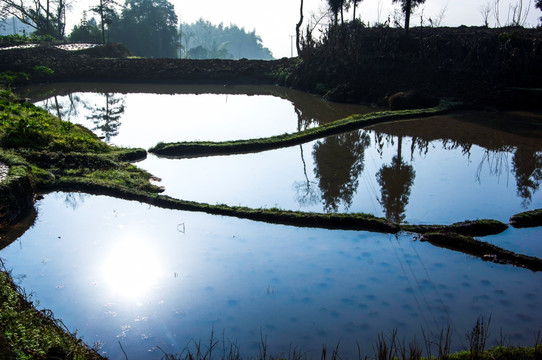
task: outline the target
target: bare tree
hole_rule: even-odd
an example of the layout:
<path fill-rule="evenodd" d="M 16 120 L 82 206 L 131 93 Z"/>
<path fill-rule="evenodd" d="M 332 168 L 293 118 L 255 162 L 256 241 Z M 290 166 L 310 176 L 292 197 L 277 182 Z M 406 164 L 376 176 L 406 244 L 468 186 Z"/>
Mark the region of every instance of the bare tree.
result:
<path fill-rule="evenodd" d="M 482 14 L 483 22 L 483 26 L 487 28 L 488 26 L 489 28 L 489 18 L 491 14 L 492 10 L 491 3 L 488 1 L 486 4 L 481 6 L 480 11 L 481 16 Z"/>
<path fill-rule="evenodd" d="M 430 19 L 429 19 L 431 23 L 432 26 L 439 27 L 441 26 L 445 17 L 446 13 L 448 9 L 448 4 L 445 5 L 445 6 L 441 8 L 438 14 L 436 15 L 434 20 Z"/>
<path fill-rule="evenodd" d="M 493 12 L 497 27 L 501 27 L 500 18 L 500 0 L 494 0 Z"/>
<path fill-rule="evenodd" d="M 519 0 L 516 4 L 509 4 L 509 19 L 511 13 L 511 20 L 507 23 L 512 26 L 523 26 L 525 25 L 531 4 L 531 0 L 529 0 L 528 6 L 527 6 L 525 11 L 523 5 L 523 0 Z"/>
<path fill-rule="evenodd" d="M 40 35 L 50 35 L 61 39 L 64 35 L 66 19 L 66 9 L 68 5 L 65 0 L 3 0 L 0 11 L 4 16 L 14 16 L 23 23 L 33 28 Z"/>
<path fill-rule="evenodd" d="M 378 0 L 377 7 L 377 24 L 380 24 L 381 22 L 381 18 L 383 6 L 382 0 Z"/>
<path fill-rule="evenodd" d="M 519 0 L 514 4 L 509 4 L 507 16 L 504 26 L 524 26 L 526 23 L 529 11 L 531 4 L 531 0 L 529 0 L 529 5 L 525 8 L 523 4 L 524 2 L 523 0 Z M 501 27 L 500 8 L 500 0 L 494 0 L 493 8 L 493 12 L 497 27 Z"/>

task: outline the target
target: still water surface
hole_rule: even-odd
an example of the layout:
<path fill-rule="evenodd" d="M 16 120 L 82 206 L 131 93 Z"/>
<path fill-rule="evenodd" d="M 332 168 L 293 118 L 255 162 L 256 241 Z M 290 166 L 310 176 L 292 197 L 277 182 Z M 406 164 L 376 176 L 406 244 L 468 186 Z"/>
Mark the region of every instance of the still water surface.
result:
<path fill-rule="evenodd" d="M 542 301 L 542 276 L 527 270 L 489 263 L 414 240 L 411 235 L 396 236 L 363 232 L 296 228 L 204 214 L 166 210 L 101 196 L 54 193 L 37 202 L 39 216 L 34 226 L 0 253 L 23 286 L 72 329 L 77 329 L 87 343 L 101 342 L 103 351 L 113 358 L 122 358 L 119 340 L 130 357 L 158 359 L 163 352 L 179 353 L 194 340 L 207 341 L 212 331 L 219 337 L 238 344 L 244 357 L 257 354 L 260 335 L 266 336 L 271 353 L 288 352 L 290 345 L 317 356 L 322 344 L 332 349 L 340 340 L 344 358 L 357 355 L 357 342 L 371 356 L 377 332 L 398 329 L 400 336 L 423 338 L 420 329 L 435 333 L 450 324 L 456 349 L 465 347 L 465 335 L 479 316 L 492 317 L 492 342 L 501 328 L 512 344 L 533 345 L 534 332 L 542 328 L 542 314 L 536 309 Z M 168 195 L 201 202 L 320 211 L 370 212 L 397 221 L 417 223 L 448 223 L 467 219 L 494 218 L 506 222 L 513 213 L 542 206 L 539 184 L 542 178 L 542 135 L 537 114 L 469 112 L 434 118 L 389 124 L 322 139 L 299 146 L 254 154 L 186 159 L 161 159 L 151 155 L 138 165 L 160 177 Z M 156 87 L 147 95 L 127 88 L 111 89 L 95 85 L 96 91 L 69 88 L 66 95 L 54 88 L 45 89 L 55 95 L 40 103 L 74 122 L 84 123 L 113 144 L 147 148 L 162 140 L 218 140 L 271 135 L 300 129 L 371 108 L 344 108 L 304 94 L 273 87 L 216 89 L 209 87 L 184 88 Z M 483 239 L 512 251 L 542 257 L 541 229 L 511 230 Z M 104 100 L 105 120 L 92 117 L 99 99 Z M 122 110 L 114 123 L 110 105 Z M 88 106 L 70 107 L 76 97 Z"/>

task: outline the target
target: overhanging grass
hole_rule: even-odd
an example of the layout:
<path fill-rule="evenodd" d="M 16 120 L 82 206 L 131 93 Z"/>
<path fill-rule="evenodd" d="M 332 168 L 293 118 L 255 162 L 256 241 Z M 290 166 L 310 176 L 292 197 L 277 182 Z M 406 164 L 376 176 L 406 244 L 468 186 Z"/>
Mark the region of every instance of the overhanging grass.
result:
<path fill-rule="evenodd" d="M 297 132 L 264 138 L 218 142 L 211 142 L 205 141 L 195 142 L 159 143 L 148 151 L 159 156 L 174 157 L 192 157 L 210 155 L 220 155 L 263 151 L 300 144 L 327 136 L 334 135 L 368 126 L 386 122 L 418 117 L 426 117 L 444 114 L 460 108 L 462 104 L 445 101 L 441 101 L 438 106 L 426 109 L 376 112 L 362 115 L 355 115 L 316 127 Z"/>

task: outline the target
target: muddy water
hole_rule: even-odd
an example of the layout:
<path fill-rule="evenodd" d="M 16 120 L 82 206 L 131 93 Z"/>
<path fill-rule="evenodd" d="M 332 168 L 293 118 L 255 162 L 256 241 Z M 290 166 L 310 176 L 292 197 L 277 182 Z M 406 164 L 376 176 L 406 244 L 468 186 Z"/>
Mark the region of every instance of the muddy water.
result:
<path fill-rule="evenodd" d="M 511 345 L 533 345 L 533 333 L 541 328 L 542 274 L 491 263 L 417 241 L 411 235 L 394 236 L 361 232 L 295 228 L 203 214 L 165 210 L 107 197 L 54 193 L 37 202 L 39 216 L 33 227 L 0 253 L 28 293 L 33 290 L 42 307 L 50 308 L 89 343 L 101 342 L 103 351 L 113 358 L 123 358 L 119 340 L 129 357 L 155 359 L 166 353 L 180 353 L 196 339 L 207 343 L 212 332 L 221 340 L 239 345 L 242 356 L 256 356 L 261 335 L 267 338 L 269 351 L 276 354 L 294 347 L 317 358 L 322 344 L 331 350 L 340 340 L 343 359 L 357 356 L 357 344 L 371 357 L 377 333 L 397 329 L 401 337 L 422 339 L 421 329 L 431 335 L 450 325 L 454 349 L 466 348 L 465 333 L 471 329 L 478 316 L 492 317 L 491 345 L 501 329 Z M 151 157 L 137 164 L 161 178 L 167 194 L 184 199 L 214 203 L 322 211 L 361 211 L 413 223 L 443 223 L 488 217 L 505 221 L 517 211 L 542 207 L 539 185 L 542 180 L 542 138 L 539 114 L 472 112 L 389 124 L 322 139 L 300 146 L 255 154 L 174 160 Z M 250 119 L 278 111 L 276 115 L 248 132 L 269 135 L 317 124 L 348 113 L 317 118 L 336 106 L 305 94 L 285 95 L 289 91 L 278 88 L 212 90 L 199 86 L 192 91 L 161 88 L 143 102 L 140 91 L 133 102 L 169 106 L 170 120 L 136 110 L 146 121 L 122 117 L 114 135 L 107 138 L 111 143 L 147 147 L 163 139 L 153 129 L 160 122 L 162 137 L 189 133 L 221 139 L 226 130 L 215 131 L 218 125 L 199 111 L 196 117 L 175 118 L 179 108 L 186 108 L 203 96 L 209 113 L 224 103 L 228 104 L 220 112 L 226 119 L 228 106 L 245 96 L 248 102 L 269 96 L 269 108 L 258 102 Z M 536 229 L 512 230 L 483 239 L 515 252 L 542 257 L 542 231 Z M 124 97 L 124 115 L 131 113 L 130 89 L 98 89 L 117 99 Z M 227 137 L 244 138 L 243 113 L 229 118 L 233 130 Z M 89 122 L 86 108 L 71 111 L 70 119 L 75 122 Z M 187 122 L 201 125 L 202 129 L 169 130 Z M 146 127 L 124 135 L 132 120 Z M 100 96 L 77 88 L 72 96 Z M 282 107 L 291 119 L 274 127 L 282 119 Z M 72 101 L 58 95 L 48 103 Z M 152 96 L 174 99 L 169 104 Z M 292 100 L 296 96 L 311 101 Z"/>

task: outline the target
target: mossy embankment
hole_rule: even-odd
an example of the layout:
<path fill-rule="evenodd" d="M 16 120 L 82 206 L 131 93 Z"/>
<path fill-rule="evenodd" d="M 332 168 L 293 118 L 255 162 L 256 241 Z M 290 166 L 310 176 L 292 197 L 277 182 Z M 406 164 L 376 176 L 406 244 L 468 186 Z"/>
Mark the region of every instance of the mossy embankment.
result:
<path fill-rule="evenodd" d="M 442 101 L 438 106 L 426 109 L 377 112 L 363 115 L 353 115 L 349 117 L 298 132 L 263 138 L 221 142 L 193 142 L 159 143 L 148 151 L 159 156 L 176 157 L 192 157 L 214 155 L 234 154 L 263 151 L 301 144 L 324 137 L 381 123 L 416 118 L 426 117 L 444 114 L 465 107 L 460 103 Z"/>
<path fill-rule="evenodd" d="M 533 227 L 542 226 L 542 209 L 538 209 L 534 210 L 528 211 L 511 216 L 510 223 L 513 227 L 520 228 Z"/>

